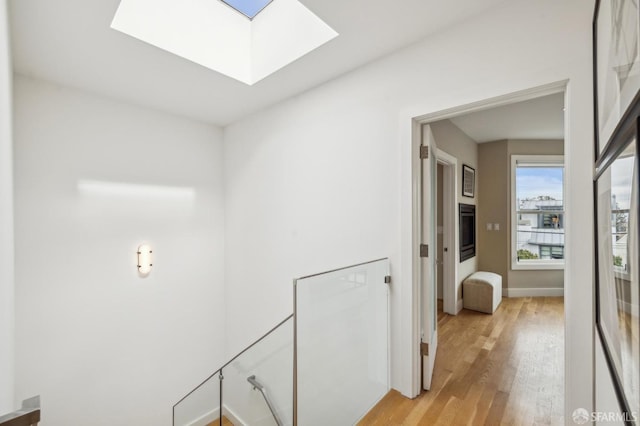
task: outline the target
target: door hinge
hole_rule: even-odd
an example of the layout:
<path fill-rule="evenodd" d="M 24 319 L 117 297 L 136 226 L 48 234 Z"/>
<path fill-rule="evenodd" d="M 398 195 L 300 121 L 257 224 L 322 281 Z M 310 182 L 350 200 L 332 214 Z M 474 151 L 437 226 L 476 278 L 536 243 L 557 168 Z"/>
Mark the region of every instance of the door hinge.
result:
<path fill-rule="evenodd" d="M 420 247 L 420 257 L 429 257 L 429 246 L 426 244 L 421 244 Z"/>
<path fill-rule="evenodd" d="M 422 145 L 421 147 L 420 145 L 420 159 L 428 159 L 429 157 L 429 146 Z"/>
<path fill-rule="evenodd" d="M 392 276 L 388 275 L 384 277 L 384 282 L 387 284 L 391 284 L 391 277 Z"/>
<path fill-rule="evenodd" d="M 420 345 L 420 350 L 421 356 L 428 356 L 429 354 L 429 347 L 428 343 L 421 342 Z"/>

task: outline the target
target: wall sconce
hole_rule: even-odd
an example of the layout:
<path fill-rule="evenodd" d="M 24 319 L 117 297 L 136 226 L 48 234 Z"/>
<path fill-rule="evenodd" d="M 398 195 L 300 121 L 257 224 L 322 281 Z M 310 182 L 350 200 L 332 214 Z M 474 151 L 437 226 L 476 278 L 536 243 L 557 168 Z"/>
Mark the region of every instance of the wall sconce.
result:
<path fill-rule="evenodd" d="M 150 273 L 152 265 L 152 251 L 149 245 L 144 244 L 139 246 L 137 253 L 138 257 L 138 263 L 137 265 L 139 273 L 146 276 Z"/>

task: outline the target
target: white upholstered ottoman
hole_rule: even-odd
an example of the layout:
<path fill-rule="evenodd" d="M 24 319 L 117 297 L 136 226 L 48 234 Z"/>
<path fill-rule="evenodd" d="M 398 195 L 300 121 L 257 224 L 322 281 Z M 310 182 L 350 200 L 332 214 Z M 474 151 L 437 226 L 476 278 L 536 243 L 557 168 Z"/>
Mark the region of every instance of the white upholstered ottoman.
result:
<path fill-rule="evenodd" d="M 463 281 L 463 305 L 465 309 L 468 309 L 492 314 L 501 302 L 502 294 L 502 276 L 491 272 L 481 272 L 479 271 L 472 274 Z"/>

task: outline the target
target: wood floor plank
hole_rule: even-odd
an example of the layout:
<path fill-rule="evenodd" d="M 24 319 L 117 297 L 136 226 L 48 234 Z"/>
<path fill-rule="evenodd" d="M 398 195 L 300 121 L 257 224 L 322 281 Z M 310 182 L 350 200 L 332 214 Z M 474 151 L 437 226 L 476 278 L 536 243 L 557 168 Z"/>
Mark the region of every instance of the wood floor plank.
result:
<path fill-rule="evenodd" d="M 438 312 L 439 345 L 434 370 L 432 388 L 413 400 L 404 397 L 396 391 L 392 391 L 360 421 L 359 425 L 558 425 L 564 423 L 564 307 L 562 297 L 528 298 L 505 298 L 493 315 L 464 310 L 455 316 Z"/>
<path fill-rule="evenodd" d="M 476 383 L 471 386 L 466 398 L 462 402 L 451 424 L 462 425 L 472 424 L 475 419 L 478 412 L 481 407 L 480 402 L 484 389 L 484 385 L 478 384 Z M 479 414 L 484 418 L 483 413 Z"/>
<path fill-rule="evenodd" d="M 489 412 L 484 424 L 488 426 L 493 426 L 503 424 L 505 424 L 502 419 L 504 411 L 507 405 L 507 402 L 509 398 L 509 394 L 502 392 L 497 392 L 493 398 Z M 515 423 L 505 423 L 508 424 L 517 424 Z"/>
<path fill-rule="evenodd" d="M 444 407 L 441 413 L 438 417 L 436 422 L 431 424 L 433 424 L 436 426 L 449 426 L 455 424 L 454 421 L 455 418 L 458 413 L 463 402 L 464 401 L 454 396 L 452 396 Z"/>
<path fill-rule="evenodd" d="M 424 416 L 432 403 L 449 382 L 452 376 L 452 371 L 440 370 L 438 371 L 434 371 L 434 376 L 432 386 L 432 390 L 428 392 L 425 392 L 418 398 L 411 400 L 414 404 L 414 407 L 402 423 L 404 425 L 417 425 Z"/>
<path fill-rule="evenodd" d="M 374 425 L 382 425 L 391 424 L 390 419 L 397 411 L 400 411 L 403 404 L 407 404 L 411 405 L 411 400 L 403 397 L 399 392 L 392 390 L 376 405 L 377 411 L 376 413 L 370 412 L 360 421 L 361 424 Z"/>
<path fill-rule="evenodd" d="M 223 414 L 222 419 L 222 426 L 234 426 L 232 422 L 225 416 Z M 220 424 L 220 418 L 216 419 L 212 422 L 209 423 L 205 426 L 219 426 Z"/>

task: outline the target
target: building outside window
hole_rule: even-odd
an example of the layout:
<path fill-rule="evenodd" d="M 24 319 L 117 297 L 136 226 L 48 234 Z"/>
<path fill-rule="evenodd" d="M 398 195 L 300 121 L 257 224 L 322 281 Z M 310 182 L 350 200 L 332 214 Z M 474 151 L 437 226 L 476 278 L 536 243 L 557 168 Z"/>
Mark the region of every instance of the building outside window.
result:
<path fill-rule="evenodd" d="M 540 259 L 564 259 L 564 246 L 540 246 Z"/>
<path fill-rule="evenodd" d="M 613 249 L 613 262 L 615 271 L 627 274 L 629 273 L 628 260 L 628 239 L 627 226 L 629 218 L 629 209 L 617 209 L 612 211 Z"/>

